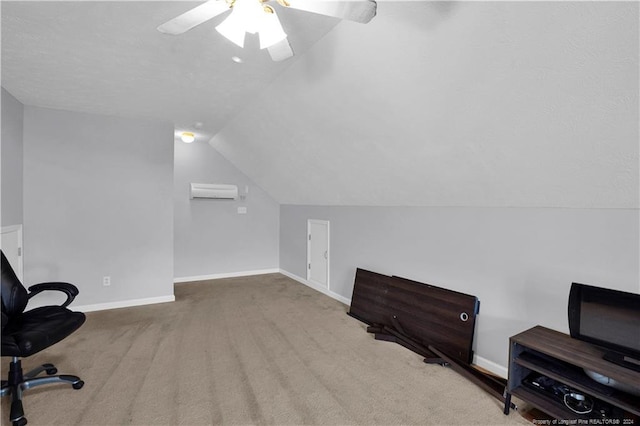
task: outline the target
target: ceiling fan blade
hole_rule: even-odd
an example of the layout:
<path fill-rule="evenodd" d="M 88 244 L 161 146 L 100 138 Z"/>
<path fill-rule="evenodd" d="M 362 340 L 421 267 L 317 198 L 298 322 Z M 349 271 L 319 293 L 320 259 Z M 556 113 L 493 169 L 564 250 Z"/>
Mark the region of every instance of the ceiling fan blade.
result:
<path fill-rule="evenodd" d="M 295 55 L 286 37 L 284 39 L 277 43 L 267 48 L 271 57 L 273 61 L 282 61 L 291 57 Z"/>
<path fill-rule="evenodd" d="M 164 23 L 157 27 L 157 30 L 163 33 L 174 35 L 182 34 L 200 24 L 205 22 L 226 11 L 230 10 L 229 6 L 225 0 L 210 0 Z"/>
<path fill-rule="evenodd" d="M 292 8 L 352 21 L 362 23 L 367 23 L 376 15 L 377 3 L 372 0 L 284 0 L 278 2 Z"/>

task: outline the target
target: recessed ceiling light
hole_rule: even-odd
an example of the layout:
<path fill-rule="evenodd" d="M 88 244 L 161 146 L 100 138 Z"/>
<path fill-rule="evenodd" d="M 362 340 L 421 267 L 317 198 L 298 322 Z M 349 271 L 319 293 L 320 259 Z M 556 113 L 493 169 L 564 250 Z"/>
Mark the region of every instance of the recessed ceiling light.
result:
<path fill-rule="evenodd" d="M 190 143 L 194 142 L 195 138 L 195 137 L 194 133 L 190 132 L 183 132 L 181 135 L 181 140 L 185 143 Z"/>
<path fill-rule="evenodd" d="M 233 61 L 237 63 L 243 63 L 243 61 L 240 57 L 236 56 L 233 56 L 231 57 L 232 61 Z"/>

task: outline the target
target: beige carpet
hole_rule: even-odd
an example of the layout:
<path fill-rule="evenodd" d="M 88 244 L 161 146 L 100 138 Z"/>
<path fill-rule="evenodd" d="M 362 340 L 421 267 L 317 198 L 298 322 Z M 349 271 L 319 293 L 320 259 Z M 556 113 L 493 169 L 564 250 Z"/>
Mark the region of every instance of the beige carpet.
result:
<path fill-rule="evenodd" d="M 65 340 L 25 361 L 25 371 L 40 362 L 54 362 L 62 373 L 80 375 L 87 385 L 77 391 L 65 386 L 45 386 L 25 391 L 24 406 L 29 425 L 207 425 L 218 424 L 321 425 L 530 425 L 516 411 L 505 417 L 500 403 L 450 369 L 423 363 L 421 357 L 394 343 L 375 341 L 360 322 L 346 315 L 347 307 L 280 274 L 176 284 L 176 302 L 164 304 L 90 313 L 84 326 Z M 9 398 L 2 398 L 2 425 L 8 425 Z M 2 357 L 2 367 L 5 372 L 10 359 Z"/>

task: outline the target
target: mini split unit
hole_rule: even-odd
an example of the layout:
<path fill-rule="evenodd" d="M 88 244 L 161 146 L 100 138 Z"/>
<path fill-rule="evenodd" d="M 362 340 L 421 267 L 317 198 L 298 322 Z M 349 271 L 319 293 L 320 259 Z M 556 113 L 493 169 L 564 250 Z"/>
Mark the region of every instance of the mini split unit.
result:
<path fill-rule="evenodd" d="M 220 184 L 213 184 L 191 183 L 190 186 L 190 199 L 194 199 L 198 198 L 203 199 L 226 199 L 233 200 L 238 198 L 238 188 L 236 185 Z"/>

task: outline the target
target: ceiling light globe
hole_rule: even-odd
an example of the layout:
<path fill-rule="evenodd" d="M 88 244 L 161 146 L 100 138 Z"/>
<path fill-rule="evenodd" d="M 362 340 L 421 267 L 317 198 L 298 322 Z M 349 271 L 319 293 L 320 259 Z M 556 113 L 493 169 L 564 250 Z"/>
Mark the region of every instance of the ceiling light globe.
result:
<path fill-rule="evenodd" d="M 191 143 L 195 141 L 195 137 L 194 133 L 190 132 L 183 132 L 181 135 L 181 140 L 185 143 Z"/>

